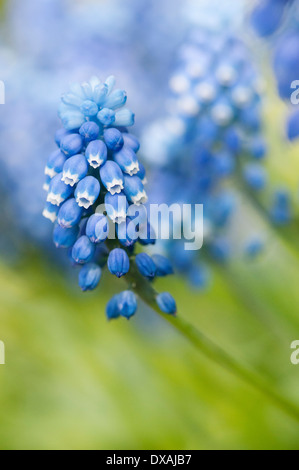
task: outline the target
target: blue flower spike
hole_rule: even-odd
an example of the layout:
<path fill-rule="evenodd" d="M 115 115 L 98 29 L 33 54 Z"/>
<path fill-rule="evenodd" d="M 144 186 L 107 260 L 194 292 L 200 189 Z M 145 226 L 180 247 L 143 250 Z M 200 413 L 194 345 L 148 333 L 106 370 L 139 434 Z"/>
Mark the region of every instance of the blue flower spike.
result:
<path fill-rule="evenodd" d="M 155 243 L 155 238 L 147 218 L 145 206 L 147 196 L 144 187 L 146 180 L 146 170 L 136 155 L 141 145 L 134 135 L 128 133 L 127 127 L 134 124 L 134 113 L 123 107 L 128 99 L 125 90 L 114 89 L 116 79 L 112 76 L 103 82 L 95 77 L 81 85 L 73 84 L 69 92 L 63 95 L 59 111 L 63 127 L 56 132 L 55 139 L 58 149 L 50 155 L 45 170 L 46 180 L 43 188 L 48 192 L 46 205 L 42 215 L 54 223 L 53 239 L 56 246 L 68 250 L 68 256 L 73 266 L 81 265 L 78 276 L 79 286 L 83 292 L 93 291 L 99 284 L 105 267 L 117 278 L 125 277 L 130 271 L 131 259 L 146 280 L 152 281 L 155 276 L 165 276 L 173 273 L 172 267 L 165 257 L 159 256 L 152 259 L 145 253 L 139 253 L 136 257 L 135 246 L 138 242 L 141 246 Z M 137 297 L 131 290 L 126 290 L 114 296 L 107 304 L 106 315 L 109 320 L 121 317 L 129 319 L 137 312 Z M 139 211 L 145 211 L 143 238 L 139 229 L 141 224 L 134 221 L 136 205 Z M 133 285 L 135 275 L 137 286 L 138 275 L 133 269 L 129 284 Z"/>

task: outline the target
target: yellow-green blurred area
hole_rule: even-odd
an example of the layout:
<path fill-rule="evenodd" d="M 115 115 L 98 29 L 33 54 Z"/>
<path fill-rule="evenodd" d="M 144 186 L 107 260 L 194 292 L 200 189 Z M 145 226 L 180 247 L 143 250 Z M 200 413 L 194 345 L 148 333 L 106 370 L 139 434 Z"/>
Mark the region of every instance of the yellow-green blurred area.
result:
<path fill-rule="evenodd" d="M 6 365 L 0 367 L 0 445 L 2 449 L 266 449 L 298 449 L 298 423 L 271 404 L 265 397 L 200 355 L 181 337 L 153 313 L 141 307 L 135 320 L 106 323 L 104 312 L 105 303 L 113 292 L 113 286 L 107 281 L 98 292 L 86 296 L 70 288 L 60 273 L 36 260 L 29 261 L 17 270 L 2 265 L 0 275 L 1 315 L 1 337 L 6 346 Z M 191 293 L 181 280 L 163 281 L 161 287 L 175 292 L 180 312 L 239 360 L 250 365 L 271 382 L 273 387 L 296 401 L 298 394 L 298 369 L 290 363 L 290 342 L 298 337 L 299 321 L 296 307 L 299 297 L 297 283 L 299 264 L 291 259 L 279 244 L 275 244 L 266 257 L 254 266 L 234 266 L 230 280 L 220 274 L 215 276 L 213 288 L 205 294 Z M 241 286 L 249 294 L 246 301 L 235 293 Z"/>
<path fill-rule="evenodd" d="M 141 303 L 137 315 L 129 322 L 123 319 L 108 323 L 105 314 L 106 303 L 116 291 L 115 280 L 106 273 L 100 286 L 94 293 L 82 294 L 73 278 L 37 250 L 15 264 L 0 263 L 0 338 L 5 344 L 6 365 L 0 365 L 0 449 L 73 449 L 299 449 L 299 425 L 297 420 L 283 411 L 266 396 L 205 357 L 159 316 Z M 186 319 L 242 364 L 257 372 L 275 391 L 299 406 L 299 367 L 291 364 L 291 343 L 299 338 L 299 232 L 297 248 L 290 249 L 278 235 L 261 220 L 253 207 L 253 215 L 258 227 L 263 227 L 267 234 L 266 250 L 255 262 L 241 257 L 224 267 L 215 267 L 210 288 L 203 292 L 192 290 L 183 279 L 175 276 L 157 283 L 158 290 L 174 293 L 178 306 L 178 315 Z M 272 182 L 283 182 L 290 187 L 295 198 L 299 179 L 299 145 L 286 144 L 283 133 L 286 111 L 274 92 L 273 82 L 266 82 L 265 126 L 270 148 L 268 166 Z M 251 204 L 245 197 L 243 202 L 247 208 Z"/>

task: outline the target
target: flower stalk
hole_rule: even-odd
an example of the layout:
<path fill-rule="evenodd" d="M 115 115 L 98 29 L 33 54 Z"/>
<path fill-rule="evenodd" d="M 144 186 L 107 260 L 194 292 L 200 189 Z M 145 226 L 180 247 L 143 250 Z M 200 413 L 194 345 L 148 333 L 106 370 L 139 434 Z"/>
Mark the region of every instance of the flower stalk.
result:
<path fill-rule="evenodd" d="M 200 352 L 209 359 L 248 384 L 268 398 L 272 403 L 281 409 L 294 419 L 299 420 L 299 407 L 284 397 L 278 392 L 260 376 L 236 360 L 220 347 L 187 321 L 179 316 L 167 315 L 162 313 L 157 306 L 156 299 L 158 295 L 152 285 L 147 282 L 139 273 L 133 262 L 130 271 L 126 279 L 129 283 L 130 289 L 134 290 L 145 303 L 149 306 L 176 330 Z"/>

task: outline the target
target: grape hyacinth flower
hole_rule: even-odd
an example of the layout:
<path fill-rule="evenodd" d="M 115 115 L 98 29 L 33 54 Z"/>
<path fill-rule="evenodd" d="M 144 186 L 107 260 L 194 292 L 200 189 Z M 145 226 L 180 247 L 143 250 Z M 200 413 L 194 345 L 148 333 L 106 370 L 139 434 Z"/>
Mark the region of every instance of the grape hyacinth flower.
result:
<path fill-rule="evenodd" d="M 133 289 L 142 297 L 142 289 L 151 291 L 151 299 L 162 312 L 169 314 L 176 314 L 176 305 L 170 294 L 157 295 L 149 283 L 157 276 L 166 276 L 174 272 L 170 262 L 162 256 L 151 257 L 145 253 L 135 254 L 135 246 L 138 241 L 141 245 L 154 244 L 153 232 L 147 217 L 142 224 L 134 224 L 134 209 L 144 208 L 147 197 L 144 185 L 146 181 L 146 172 L 137 155 L 140 145 L 136 137 L 128 133 L 127 126 L 132 126 L 134 122 L 134 113 L 123 108 L 127 98 L 124 90 L 114 89 L 115 81 L 114 77 L 109 77 L 104 83 L 94 77 L 89 82 L 73 85 L 70 92 L 63 95 L 59 112 L 64 128 L 56 132 L 55 141 L 59 149 L 50 156 L 45 170 L 49 187 L 46 206 L 43 215 L 55 224 L 53 237 L 55 246 L 68 249 L 72 262 L 76 266 L 81 266 L 79 274 L 79 285 L 83 291 L 90 291 L 96 288 L 102 276 L 102 271 L 106 264 L 112 276 L 128 278 L 130 289 L 114 296 L 108 304 L 106 313 L 109 320 L 120 317 L 131 318 L 137 310 L 137 299 Z"/>

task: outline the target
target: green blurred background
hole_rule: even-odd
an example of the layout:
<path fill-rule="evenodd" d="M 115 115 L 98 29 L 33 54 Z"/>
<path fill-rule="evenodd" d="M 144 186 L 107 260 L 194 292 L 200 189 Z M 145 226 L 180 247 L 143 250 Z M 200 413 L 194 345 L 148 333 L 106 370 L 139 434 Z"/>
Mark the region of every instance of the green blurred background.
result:
<path fill-rule="evenodd" d="M 6 343 L 6 365 L 0 366 L 0 449 L 299 449 L 299 423 L 274 405 L 262 394 L 202 356 L 161 318 L 144 306 L 132 321 L 107 322 L 104 311 L 106 302 L 115 291 L 115 282 L 108 276 L 95 293 L 84 295 L 67 279 L 66 275 L 37 252 L 29 252 L 21 263 L 10 265 L 0 261 L 0 339 Z M 191 322 L 239 361 L 251 367 L 267 380 L 275 390 L 297 403 L 299 367 L 290 363 L 290 343 L 299 338 L 299 288 L 299 255 L 290 251 L 274 233 L 269 233 L 266 252 L 255 263 L 244 260 L 234 261 L 225 270 L 215 269 L 211 288 L 203 293 L 192 291 L 181 278 L 159 281 L 158 288 L 175 293 L 180 315 Z M 271 149 L 268 165 L 273 181 L 284 180 L 295 192 L 299 173 L 299 146 L 290 146 L 282 140 L 285 109 L 270 90 L 265 115 Z M 259 225 L 264 225 L 258 214 L 253 213 Z M 270 80 L 267 84 L 268 90 L 274 89 Z"/>

